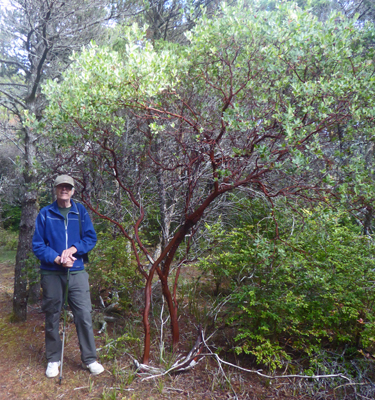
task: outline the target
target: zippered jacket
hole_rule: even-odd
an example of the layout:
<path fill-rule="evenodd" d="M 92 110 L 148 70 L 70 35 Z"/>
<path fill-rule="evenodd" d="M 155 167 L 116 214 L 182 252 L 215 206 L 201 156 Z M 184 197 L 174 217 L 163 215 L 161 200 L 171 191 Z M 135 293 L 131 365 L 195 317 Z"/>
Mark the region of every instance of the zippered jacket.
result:
<path fill-rule="evenodd" d="M 84 269 L 84 260 L 87 256 L 87 253 L 94 248 L 97 238 L 94 228 L 88 213 L 84 206 L 71 200 L 71 209 L 67 216 L 67 224 L 65 227 L 65 221 L 58 209 L 57 201 L 41 209 L 37 217 L 34 235 L 33 234 L 32 246 L 34 254 L 41 262 L 40 268 L 43 270 L 58 271 L 66 273 L 67 269 L 59 265 L 54 262 L 57 256 L 61 256 L 63 250 L 73 246 L 78 250 L 73 256 L 78 259 L 74 263 L 70 271 L 78 271 Z M 81 225 L 79 222 L 79 216 L 81 220 Z"/>

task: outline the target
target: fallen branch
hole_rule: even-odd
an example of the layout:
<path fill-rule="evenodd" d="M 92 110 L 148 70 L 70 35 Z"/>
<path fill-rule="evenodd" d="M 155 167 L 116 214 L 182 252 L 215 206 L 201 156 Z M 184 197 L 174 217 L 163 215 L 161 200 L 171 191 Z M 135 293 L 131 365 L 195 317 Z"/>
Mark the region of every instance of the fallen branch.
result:
<path fill-rule="evenodd" d="M 134 364 L 138 373 L 142 374 L 146 373 L 152 375 L 141 379 L 143 381 L 156 378 L 172 373 L 187 371 L 195 367 L 202 358 L 201 352 L 203 347 L 203 331 L 201 327 L 199 327 L 199 334 L 193 347 L 189 353 L 184 357 L 180 358 L 167 370 L 162 369 L 143 364 L 140 364 L 137 360 L 133 359 Z"/>
<path fill-rule="evenodd" d="M 164 390 L 169 391 L 175 391 L 181 393 L 182 393 L 185 391 L 182 389 L 170 387 L 165 387 Z"/>
<path fill-rule="evenodd" d="M 72 389 L 75 390 L 79 390 L 89 388 L 89 386 L 82 386 L 84 387 L 79 387 Z"/>

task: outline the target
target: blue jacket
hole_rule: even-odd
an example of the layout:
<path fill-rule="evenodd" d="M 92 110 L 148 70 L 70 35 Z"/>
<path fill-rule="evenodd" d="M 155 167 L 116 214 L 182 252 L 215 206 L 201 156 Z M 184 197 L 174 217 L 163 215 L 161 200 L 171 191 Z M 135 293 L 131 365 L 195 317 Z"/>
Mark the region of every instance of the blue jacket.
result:
<path fill-rule="evenodd" d="M 78 271 L 84 269 L 84 258 L 87 257 L 87 253 L 94 248 L 97 238 L 94 228 L 88 213 L 84 206 L 71 200 L 71 209 L 67 217 L 67 226 L 65 227 L 64 218 L 59 211 L 56 201 L 50 205 L 42 208 L 37 216 L 35 230 L 33 237 L 32 244 L 33 251 L 35 255 L 41 262 L 40 268 L 43 270 L 66 272 L 67 269 L 55 263 L 54 261 L 56 257 L 61 255 L 62 251 L 72 246 L 76 247 L 77 251 L 73 256 L 77 259 L 70 271 Z M 79 222 L 79 215 L 81 220 L 81 230 Z"/>

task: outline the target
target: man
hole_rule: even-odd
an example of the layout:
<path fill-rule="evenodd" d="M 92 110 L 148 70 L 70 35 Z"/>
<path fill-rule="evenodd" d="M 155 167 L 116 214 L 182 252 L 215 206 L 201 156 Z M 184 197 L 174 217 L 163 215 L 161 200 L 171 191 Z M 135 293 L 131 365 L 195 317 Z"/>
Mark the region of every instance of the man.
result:
<path fill-rule="evenodd" d="M 83 367 L 89 369 L 92 375 L 98 375 L 104 371 L 103 366 L 96 361 L 96 350 L 92 326 L 90 297 L 88 275 L 84 268 L 84 261 L 87 257 L 87 253 L 95 246 L 97 239 L 95 231 L 89 216 L 85 208 L 71 199 L 74 193 L 74 181 L 69 175 L 61 175 L 56 178 L 54 184 L 56 196 L 56 201 L 50 205 L 43 208 L 38 215 L 33 240 L 33 252 L 41 263 L 41 285 L 43 290 L 42 309 L 45 314 L 45 335 L 46 355 L 48 363 L 46 376 L 50 378 L 58 376 L 60 364 L 62 345 L 59 333 L 59 323 L 61 310 L 64 303 L 64 296 L 67 283 L 67 272 L 69 268 L 68 295 L 68 302 L 73 314 L 80 346 Z"/>

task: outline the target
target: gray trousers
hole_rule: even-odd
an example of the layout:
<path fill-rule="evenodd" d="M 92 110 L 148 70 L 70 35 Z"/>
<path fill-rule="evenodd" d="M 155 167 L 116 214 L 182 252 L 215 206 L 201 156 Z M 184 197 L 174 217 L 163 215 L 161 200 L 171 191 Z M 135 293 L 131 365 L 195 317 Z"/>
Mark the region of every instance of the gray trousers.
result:
<path fill-rule="evenodd" d="M 81 358 L 83 363 L 87 365 L 96 360 L 96 349 L 92 325 L 90 292 L 87 272 L 70 275 L 68 290 L 68 302 L 73 314 L 81 352 Z M 45 334 L 46 356 L 48 362 L 59 362 L 61 357 L 62 343 L 59 332 L 59 323 L 61 311 L 64 303 L 64 299 L 67 277 L 66 275 L 42 275 L 41 284 L 43 291 L 42 310 L 45 314 Z"/>

